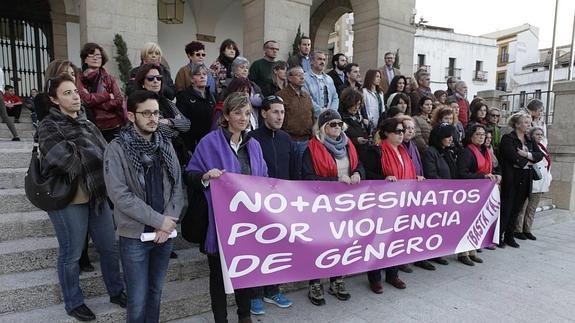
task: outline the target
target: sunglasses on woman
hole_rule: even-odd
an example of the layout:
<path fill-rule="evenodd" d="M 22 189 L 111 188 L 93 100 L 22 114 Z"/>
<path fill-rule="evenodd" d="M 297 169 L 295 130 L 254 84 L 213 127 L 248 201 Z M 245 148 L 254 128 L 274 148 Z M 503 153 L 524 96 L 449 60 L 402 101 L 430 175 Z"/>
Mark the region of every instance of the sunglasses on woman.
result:
<path fill-rule="evenodd" d="M 392 132 L 398 135 L 404 134 L 405 133 L 405 129 L 396 129 Z"/>
<path fill-rule="evenodd" d="M 163 77 L 162 75 L 156 75 L 154 76 L 146 76 L 146 80 L 150 82 L 154 81 L 155 80 L 161 82 Z"/>
<path fill-rule="evenodd" d="M 344 123 L 343 121 L 338 121 L 340 122 L 334 121 L 330 122 L 329 121 L 328 125 L 333 128 L 337 127 L 335 126 L 343 127 Z"/>

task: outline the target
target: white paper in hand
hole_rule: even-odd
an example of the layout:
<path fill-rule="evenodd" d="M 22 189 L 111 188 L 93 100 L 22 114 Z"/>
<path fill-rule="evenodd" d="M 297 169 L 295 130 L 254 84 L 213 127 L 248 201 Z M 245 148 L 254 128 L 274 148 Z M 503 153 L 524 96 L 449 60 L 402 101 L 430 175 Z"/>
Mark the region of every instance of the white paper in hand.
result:
<path fill-rule="evenodd" d="M 142 242 L 153 241 L 156 237 L 156 233 L 154 232 L 149 232 L 147 233 L 142 233 L 140 237 L 140 239 Z M 169 236 L 169 238 L 173 238 L 177 237 L 177 230 L 173 230 Z"/>

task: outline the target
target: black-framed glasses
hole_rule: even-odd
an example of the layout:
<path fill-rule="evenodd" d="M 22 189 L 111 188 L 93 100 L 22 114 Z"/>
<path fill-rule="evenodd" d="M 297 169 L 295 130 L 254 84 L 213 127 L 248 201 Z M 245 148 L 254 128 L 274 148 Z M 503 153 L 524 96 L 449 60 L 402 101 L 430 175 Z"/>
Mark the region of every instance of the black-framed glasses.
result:
<path fill-rule="evenodd" d="M 405 129 L 396 129 L 392 132 L 397 135 L 401 135 L 405 133 Z"/>
<path fill-rule="evenodd" d="M 163 78 L 163 76 L 161 75 L 153 75 L 151 76 L 146 76 L 146 80 L 150 82 L 154 81 L 155 80 L 159 82 L 161 82 Z"/>
<path fill-rule="evenodd" d="M 336 126 L 343 127 L 344 123 L 343 121 L 331 121 L 333 122 L 329 122 L 328 125 L 329 126 L 333 128 L 338 127 Z"/>
<path fill-rule="evenodd" d="M 151 118 L 152 114 L 154 117 L 158 117 L 160 113 L 160 111 L 159 110 L 151 111 L 148 110 L 140 112 L 135 112 L 133 113 L 140 114 L 146 118 Z"/>
<path fill-rule="evenodd" d="M 278 101 L 282 103 L 284 102 L 282 98 L 278 96 L 274 95 L 270 95 L 270 96 L 265 97 L 265 100 L 270 101 Z"/>
<path fill-rule="evenodd" d="M 102 58 L 102 55 L 100 54 L 88 54 L 87 56 L 91 58 Z"/>
<path fill-rule="evenodd" d="M 201 57 L 199 56 L 204 57 L 206 56 L 206 53 L 201 53 L 197 52 L 194 54 L 196 57 Z"/>

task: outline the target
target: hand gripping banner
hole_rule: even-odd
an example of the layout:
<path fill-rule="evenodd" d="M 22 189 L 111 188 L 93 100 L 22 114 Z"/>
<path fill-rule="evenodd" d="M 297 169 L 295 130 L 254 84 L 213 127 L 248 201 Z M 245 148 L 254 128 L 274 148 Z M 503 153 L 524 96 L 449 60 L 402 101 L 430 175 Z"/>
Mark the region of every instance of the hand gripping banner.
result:
<path fill-rule="evenodd" d="M 211 181 L 212 197 L 226 292 L 231 293 L 236 289 L 352 274 L 478 249 L 498 242 L 500 199 L 498 186 L 490 180 L 408 180 L 395 182 L 381 181 L 363 181 L 355 186 L 337 182 L 309 181 L 292 181 L 225 173 L 220 179 Z"/>

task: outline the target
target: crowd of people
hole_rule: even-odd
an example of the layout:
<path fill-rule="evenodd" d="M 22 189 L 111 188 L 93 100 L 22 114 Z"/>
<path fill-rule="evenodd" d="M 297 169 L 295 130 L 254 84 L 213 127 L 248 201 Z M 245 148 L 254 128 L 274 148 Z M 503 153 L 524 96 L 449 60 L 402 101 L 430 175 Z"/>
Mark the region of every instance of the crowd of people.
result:
<path fill-rule="evenodd" d="M 195 40 L 184 47 L 189 63 L 179 68 L 173 81 L 157 44 L 146 42 L 141 51 L 141 65 L 132 70 L 123 94 L 119 83 L 106 70 L 107 54 L 99 44 L 86 43 L 81 52 L 81 68 L 64 59 L 51 62 L 47 70 L 45 89 L 32 100 L 39 123 L 37 137 L 46 176 L 68 176 L 78 186 L 72 202 L 65 209 L 48 212 L 59 243 L 58 272 L 67 313 L 81 321 L 96 319 L 94 313 L 85 305 L 79 283 L 80 259 L 90 236 L 100 255 L 103 276 L 111 302 L 127 308 L 127 322 L 158 322 L 161 295 L 170 257 L 174 257 L 172 233 L 180 219 L 184 238 L 197 243 L 208 259 L 211 302 L 215 322 L 227 322 L 227 305 L 213 210 L 217 197 L 211 196 L 210 183 L 225 172 L 292 180 L 337 181 L 353 185 L 365 180 L 489 179 L 501 185 L 502 204 L 499 247 L 520 247 L 515 239 L 536 239 L 532 231 L 534 213 L 542 193 L 549 189 L 551 159 L 547 151 L 541 101 L 536 100 L 509 118 L 507 127 L 500 123 L 501 111 L 477 96 L 469 103 L 466 82 L 449 78 L 446 90 L 431 92 L 430 75 L 424 68 L 406 76 L 394 66 L 395 54 L 386 52 L 383 67 L 368 69 L 361 79 L 361 67 L 342 54 L 333 55 L 330 73 L 326 73 L 326 53 L 312 49 L 311 39 L 303 36 L 299 44 L 299 52 L 286 62 L 278 60 L 279 42 L 270 39 L 263 44 L 263 58 L 251 62 L 241 55 L 237 43 L 230 39 L 223 41 L 217 59 L 208 67 L 204 44 Z M 251 315 L 265 314 L 265 302 L 285 308 L 293 305 L 277 285 L 234 290 L 239 322 L 251 322 Z M 399 276 L 399 271 L 413 272 L 411 264 L 385 268 L 385 282 L 401 290 L 408 286 Z M 342 302 L 351 299 L 343 277 L 330 277 L 327 292 Z M 310 280 L 308 294 L 311 303 L 318 306 L 326 303 L 321 279 Z M 379 294 L 383 292 L 381 269 L 367 272 L 370 290 Z M 470 266 L 483 262 L 475 250 L 456 255 L 457 260 Z M 446 265 L 450 262 L 442 256 L 412 264 L 426 270 L 436 270 L 434 263 Z M 140 241 L 141 233 L 152 233 L 152 241 Z M 124 281 L 120 278 L 118 262 L 122 262 Z M 114 231 L 121 237 L 116 247 Z"/>

